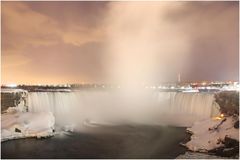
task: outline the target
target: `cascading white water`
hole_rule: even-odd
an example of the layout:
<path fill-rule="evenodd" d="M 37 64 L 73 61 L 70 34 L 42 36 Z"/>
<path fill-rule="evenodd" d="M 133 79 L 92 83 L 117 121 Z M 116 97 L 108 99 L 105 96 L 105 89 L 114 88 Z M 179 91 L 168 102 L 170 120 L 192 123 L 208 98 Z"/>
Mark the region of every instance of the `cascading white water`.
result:
<path fill-rule="evenodd" d="M 184 93 L 180 92 L 176 93 L 176 92 L 171 94 L 173 94 L 171 98 L 171 112 L 176 112 L 181 113 L 186 115 L 187 114 L 200 116 L 205 117 L 210 117 L 215 116 L 219 114 L 219 107 L 217 103 L 215 101 L 214 94 L 208 93 Z"/>
<path fill-rule="evenodd" d="M 151 124 L 156 125 L 161 124 L 185 126 L 191 125 L 194 121 L 210 117 L 219 114 L 218 105 L 215 103 L 214 94 L 208 93 L 194 93 L 172 92 L 153 92 L 137 97 L 126 95 L 124 96 L 120 93 L 112 91 L 80 91 L 76 92 L 29 92 L 29 112 L 52 111 L 56 119 L 56 124 L 59 125 L 79 124 L 85 121 L 86 119 L 95 121 L 101 123 L 112 123 L 121 124 L 132 123 Z"/>

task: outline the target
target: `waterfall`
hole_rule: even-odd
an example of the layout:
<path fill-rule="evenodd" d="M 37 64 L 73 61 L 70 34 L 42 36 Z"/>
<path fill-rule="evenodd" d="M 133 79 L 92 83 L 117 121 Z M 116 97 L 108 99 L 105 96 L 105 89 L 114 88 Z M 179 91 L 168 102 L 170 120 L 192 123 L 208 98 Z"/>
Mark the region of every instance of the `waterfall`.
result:
<path fill-rule="evenodd" d="M 181 92 L 177 93 L 173 93 L 173 94 L 171 102 L 172 102 L 171 105 L 172 112 L 178 112 L 178 113 L 194 115 L 206 117 L 210 117 L 215 116 L 219 114 L 219 107 L 217 103 L 215 101 L 214 94 L 210 93 L 186 93 Z"/>
<path fill-rule="evenodd" d="M 156 125 L 161 124 L 185 126 L 189 126 L 195 121 L 211 117 L 219 114 L 219 107 L 215 100 L 213 93 L 194 93 L 172 92 L 153 92 L 139 96 L 127 95 L 123 95 L 117 92 L 111 91 L 76 91 L 74 92 L 30 92 L 28 98 L 30 112 L 34 112 L 49 111 L 53 113 L 55 117 L 57 125 L 65 125 L 81 123 L 86 120 L 91 120 L 99 122 L 124 123 L 133 123 L 152 124 Z"/>

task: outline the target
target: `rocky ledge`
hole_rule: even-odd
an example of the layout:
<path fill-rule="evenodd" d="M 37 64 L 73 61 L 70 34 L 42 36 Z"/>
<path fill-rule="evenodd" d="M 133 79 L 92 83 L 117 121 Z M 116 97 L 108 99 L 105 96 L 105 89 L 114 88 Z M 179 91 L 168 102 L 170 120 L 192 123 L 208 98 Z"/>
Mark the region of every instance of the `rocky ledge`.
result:
<path fill-rule="evenodd" d="M 194 123 L 192 127 L 187 128 L 187 132 L 191 134 L 191 138 L 188 142 L 183 145 L 189 149 L 189 151 L 197 152 L 201 152 L 210 154 L 223 157 L 235 158 L 239 158 L 239 92 L 235 91 L 226 91 L 217 93 L 215 97 L 216 101 L 219 105 L 221 114 L 219 116 L 210 118 L 206 120 Z"/>

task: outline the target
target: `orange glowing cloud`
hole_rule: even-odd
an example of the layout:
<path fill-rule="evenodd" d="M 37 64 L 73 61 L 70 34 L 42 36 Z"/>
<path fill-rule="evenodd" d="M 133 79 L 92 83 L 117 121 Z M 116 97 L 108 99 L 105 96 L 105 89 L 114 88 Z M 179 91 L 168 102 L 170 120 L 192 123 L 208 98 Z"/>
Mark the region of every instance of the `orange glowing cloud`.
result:
<path fill-rule="evenodd" d="M 150 81 L 176 81 L 179 71 L 183 81 L 238 79 L 238 51 L 239 45 L 238 38 L 238 15 L 239 11 L 238 2 L 56 2 L 9 2 L 5 1 L 1 3 L 2 34 L 2 59 L 1 63 L 2 71 L 2 83 L 62 83 L 97 82 L 102 83 L 110 81 L 106 78 L 109 74 L 127 78 L 134 75 L 136 80 L 149 76 Z M 178 66 L 187 66 L 182 69 Z M 175 65 L 180 61 L 181 65 Z"/>

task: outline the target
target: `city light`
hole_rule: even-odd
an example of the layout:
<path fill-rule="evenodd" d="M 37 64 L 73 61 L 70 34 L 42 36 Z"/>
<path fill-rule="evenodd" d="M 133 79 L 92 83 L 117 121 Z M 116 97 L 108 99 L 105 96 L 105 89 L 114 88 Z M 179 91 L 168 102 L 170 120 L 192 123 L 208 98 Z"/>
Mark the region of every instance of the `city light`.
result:
<path fill-rule="evenodd" d="M 14 88 L 17 87 L 17 84 L 7 84 L 6 87 Z"/>

